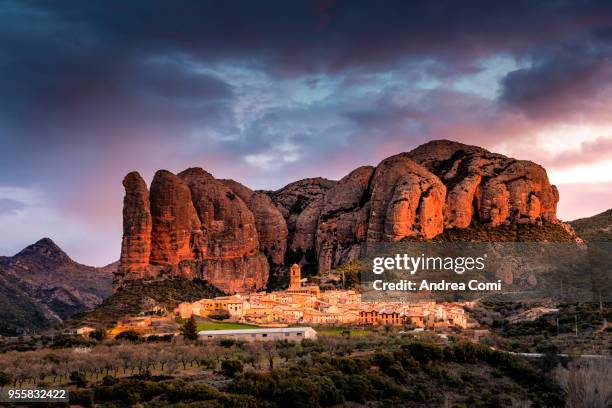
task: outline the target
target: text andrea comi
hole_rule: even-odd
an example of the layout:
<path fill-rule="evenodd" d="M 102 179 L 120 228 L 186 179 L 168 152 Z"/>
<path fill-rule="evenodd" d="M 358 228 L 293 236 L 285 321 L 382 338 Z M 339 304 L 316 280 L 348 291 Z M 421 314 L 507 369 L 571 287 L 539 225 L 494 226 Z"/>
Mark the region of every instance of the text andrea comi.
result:
<path fill-rule="evenodd" d="M 481 282 L 477 280 L 469 280 L 467 283 L 463 282 L 449 282 L 444 280 L 433 282 L 424 279 L 419 281 L 407 280 L 402 280 L 395 282 L 387 282 L 383 280 L 374 280 L 372 283 L 374 290 L 381 291 L 419 291 L 423 290 L 428 291 L 450 291 L 448 290 L 459 291 L 471 290 L 478 291 L 502 291 L 502 281 L 500 280 L 493 282 Z"/>

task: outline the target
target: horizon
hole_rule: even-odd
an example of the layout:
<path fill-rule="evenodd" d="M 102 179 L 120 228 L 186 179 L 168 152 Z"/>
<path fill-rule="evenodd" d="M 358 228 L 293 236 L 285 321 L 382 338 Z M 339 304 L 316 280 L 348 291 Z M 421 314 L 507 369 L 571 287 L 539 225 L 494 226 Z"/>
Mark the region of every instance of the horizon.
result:
<path fill-rule="evenodd" d="M 376 165 L 387 156 L 410 150 L 432 139 L 450 139 L 542 165 L 561 194 L 556 215 L 565 221 L 592 216 L 612 208 L 612 51 L 612 6 L 604 1 L 558 2 L 495 4 L 477 1 L 437 8 L 427 3 L 388 2 L 383 6 L 365 2 L 263 2 L 171 4 L 82 2 L 40 3 L 14 0 L 0 3 L 0 45 L 5 53 L 0 59 L 0 152 L 0 254 L 11 256 L 44 237 L 49 237 L 76 262 L 100 267 L 119 260 L 122 230 L 123 176 L 136 169 L 149 185 L 156 170 L 166 169 L 175 173 L 189 167 L 201 167 L 218 178 L 232 178 L 254 189 L 274 190 L 299 179 L 317 177 L 338 180 L 358 166 Z"/>

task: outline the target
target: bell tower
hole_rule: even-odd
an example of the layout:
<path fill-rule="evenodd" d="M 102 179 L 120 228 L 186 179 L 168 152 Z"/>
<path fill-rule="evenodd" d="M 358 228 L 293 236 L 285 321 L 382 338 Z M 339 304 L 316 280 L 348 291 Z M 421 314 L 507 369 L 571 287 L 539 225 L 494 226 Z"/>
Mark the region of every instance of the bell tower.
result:
<path fill-rule="evenodd" d="M 295 289 L 300 288 L 301 286 L 301 267 L 297 264 L 293 264 L 290 269 L 290 288 Z"/>

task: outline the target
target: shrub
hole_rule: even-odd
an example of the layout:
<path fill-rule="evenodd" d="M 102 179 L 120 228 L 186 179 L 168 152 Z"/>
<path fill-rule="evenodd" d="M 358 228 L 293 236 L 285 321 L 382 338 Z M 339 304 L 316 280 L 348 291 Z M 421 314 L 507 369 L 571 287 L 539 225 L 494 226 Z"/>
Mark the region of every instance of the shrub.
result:
<path fill-rule="evenodd" d="M 89 336 L 90 338 L 95 340 L 100 341 L 106 338 L 106 330 L 105 330 L 102 328 L 97 328 L 97 329 L 89 334 Z"/>
<path fill-rule="evenodd" d="M 243 365 L 241 361 L 235 360 L 224 360 L 221 364 L 221 372 L 226 376 L 232 378 L 243 371 Z"/>
<path fill-rule="evenodd" d="M 77 387 L 84 388 L 87 384 L 84 374 L 78 371 L 74 371 L 72 372 L 71 372 L 69 377 L 70 379 Z"/>
<path fill-rule="evenodd" d="M 102 380 L 103 385 L 108 386 L 113 385 L 117 383 L 117 381 L 115 378 L 115 377 L 107 375 L 108 376 L 104 376 Z"/>
<path fill-rule="evenodd" d="M 132 342 L 138 342 L 142 339 L 139 333 L 133 330 L 128 330 L 120 333 L 115 337 L 115 340 L 119 341 L 124 340 Z"/>
<path fill-rule="evenodd" d="M 223 338 L 218 341 L 218 343 L 219 345 L 226 348 L 229 348 L 233 346 L 237 343 L 235 339 L 227 338 Z"/>
<path fill-rule="evenodd" d="M 12 376 L 11 374 L 4 371 L 0 371 L 0 386 L 5 386 L 11 384 L 12 380 Z"/>
<path fill-rule="evenodd" d="M 414 342 L 402 346 L 402 349 L 409 354 L 413 358 L 420 363 L 424 364 L 428 364 L 434 361 L 442 360 L 443 354 L 441 349 L 435 345 L 427 343 L 421 342 Z"/>
<path fill-rule="evenodd" d="M 85 407 L 93 407 L 94 399 L 94 394 L 92 390 L 85 389 L 87 390 L 76 390 L 70 391 L 69 396 L 69 401 L 70 405 L 75 405 Z"/>
<path fill-rule="evenodd" d="M 220 309 L 212 312 L 209 316 L 211 319 L 220 320 L 225 320 L 230 318 L 230 315 L 228 311 L 221 309 Z"/>

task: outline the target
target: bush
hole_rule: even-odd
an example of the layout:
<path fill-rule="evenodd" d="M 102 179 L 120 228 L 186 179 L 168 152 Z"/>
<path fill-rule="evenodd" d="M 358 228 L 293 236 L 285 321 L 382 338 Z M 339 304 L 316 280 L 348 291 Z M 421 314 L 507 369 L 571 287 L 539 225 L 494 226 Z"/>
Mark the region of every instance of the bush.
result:
<path fill-rule="evenodd" d="M 117 383 L 117 379 L 115 377 L 107 375 L 108 376 L 104 376 L 102 380 L 103 385 L 108 386 L 109 386 L 113 385 Z"/>
<path fill-rule="evenodd" d="M 414 342 L 402 346 L 402 349 L 411 356 L 415 360 L 422 364 L 428 364 L 434 361 L 442 360 L 443 356 L 443 351 L 437 346 L 432 344 L 421 342 Z"/>
<path fill-rule="evenodd" d="M 69 401 L 70 405 L 74 405 L 86 407 L 93 407 L 94 403 L 94 394 L 92 390 L 86 390 L 74 390 L 69 392 Z"/>
<path fill-rule="evenodd" d="M 235 339 L 227 338 L 223 338 L 218 341 L 218 343 L 219 345 L 226 348 L 229 348 L 237 344 L 237 341 Z"/>
<path fill-rule="evenodd" d="M 87 382 L 83 373 L 76 371 L 72 371 L 74 372 L 71 372 L 69 377 L 70 379 L 77 387 L 82 388 L 86 387 L 87 383 Z"/>
<path fill-rule="evenodd" d="M 139 333 L 133 330 L 127 330 L 129 331 L 124 331 L 118 334 L 115 338 L 115 340 L 119 341 L 124 340 L 132 342 L 138 342 L 142 339 Z"/>
<path fill-rule="evenodd" d="M 11 374 L 4 371 L 0 371 L 0 386 L 3 386 L 10 385 L 12 381 L 12 376 Z"/>
<path fill-rule="evenodd" d="M 220 309 L 221 310 L 216 310 L 211 313 L 208 317 L 215 320 L 225 320 L 230 318 L 230 315 L 228 311 Z"/>
<path fill-rule="evenodd" d="M 243 371 L 243 365 L 241 361 L 235 360 L 224 360 L 221 365 L 221 370 L 222 374 L 228 377 L 232 378 Z"/>
<path fill-rule="evenodd" d="M 105 330 L 101 328 L 97 328 L 97 329 L 89 334 L 89 336 L 90 338 L 95 340 L 100 341 L 106 338 L 106 330 Z"/>

